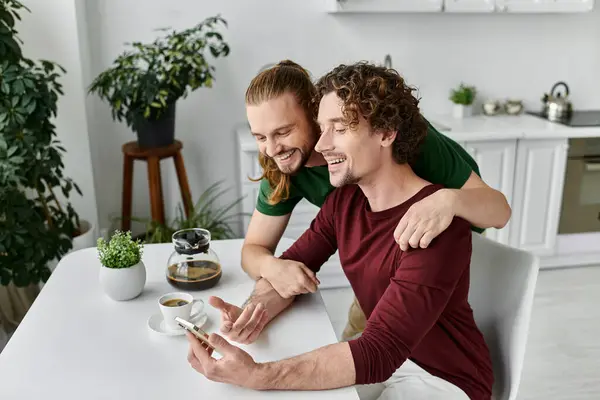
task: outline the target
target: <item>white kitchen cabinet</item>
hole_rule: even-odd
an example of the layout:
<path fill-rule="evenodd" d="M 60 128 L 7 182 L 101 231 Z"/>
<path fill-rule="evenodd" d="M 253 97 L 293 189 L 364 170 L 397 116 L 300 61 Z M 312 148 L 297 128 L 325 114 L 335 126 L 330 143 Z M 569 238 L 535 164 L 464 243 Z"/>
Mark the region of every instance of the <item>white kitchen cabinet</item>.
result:
<path fill-rule="evenodd" d="M 581 12 L 591 11 L 594 7 L 594 0 L 496 0 L 497 9 L 502 12 L 517 13 L 558 13 Z"/>
<path fill-rule="evenodd" d="M 511 140 L 479 141 L 470 141 L 461 144 L 477 162 L 482 178 L 489 186 L 499 191 L 505 195 L 509 204 L 512 204 L 517 140 Z M 510 221 L 504 228 L 500 229 L 491 228 L 486 230 L 486 237 L 508 245 L 509 239 Z"/>
<path fill-rule="evenodd" d="M 417 12 L 478 13 L 498 12 L 503 13 L 561 13 L 588 12 L 594 9 L 595 0 L 323 0 L 327 13 L 404 13 Z"/>
<path fill-rule="evenodd" d="M 382 12 L 441 12 L 443 7 L 443 0 L 324 0 L 327 5 L 327 11 L 330 13 L 369 13 L 373 12 L 377 13 Z"/>
<path fill-rule="evenodd" d="M 512 207 L 512 215 L 510 227 L 510 245 L 530 251 L 540 256 L 553 254 L 555 249 L 563 188 L 568 146 L 567 139 L 551 140 L 518 140 Z"/>
<path fill-rule="evenodd" d="M 494 12 L 496 9 L 496 0 L 445 0 L 444 5 L 444 12 L 458 12 L 462 13 L 469 12 Z"/>

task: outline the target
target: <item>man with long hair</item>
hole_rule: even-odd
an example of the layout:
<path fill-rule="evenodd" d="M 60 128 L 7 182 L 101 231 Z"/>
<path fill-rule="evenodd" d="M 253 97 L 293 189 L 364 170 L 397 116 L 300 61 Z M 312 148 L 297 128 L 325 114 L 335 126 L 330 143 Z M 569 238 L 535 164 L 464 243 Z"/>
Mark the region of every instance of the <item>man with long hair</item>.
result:
<path fill-rule="evenodd" d="M 242 251 L 242 267 L 253 279 L 266 278 L 283 297 L 316 291 L 319 282 L 308 268 L 300 262 L 276 258 L 273 254 L 285 230 L 294 207 L 303 197 L 320 208 L 334 188 L 330 181 L 328 166 L 322 154 L 313 150 L 321 131 L 316 121 L 318 106 L 314 101 L 316 89 L 307 71 L 293 61 L 285 60 L 261 72 L 251 81 L 246 93 L 247 118 L 260 151 L 259 160 L 263 170 L 256 207 L 249 224 Z M 412 152 L 411 167 L 418 176 L 430 182 L 444 185 L 443 189 L 412 205 L 398 223 L 393 235 L 402 250 L 428 246 L 432 240 L 448 227 L 453 217 L 458 216 L 467 220 L 477 232 L 489 227 L 502 228 L 510 218 L 510 208 L 504 195 L 485 184 L 480 177 L 477 165 L 471 156 L 459 145 L 433 128 L 424 117 L 412 121 L 427 132 L 418 149 Z M 364 330 L 365 316 L 355 299 L 350 309 L 348 324 L 342 335 L 345 340 Z"/>
<path fill-rule="evenodd" d="M 442 185 L 432 183 L 415 174 L 409 163 L 426 137 L 427 125 L 419 112 L 418 101 L 402 78 L 394 71 L 364 63 L 341 65 L 323 77 L 316 86 L 319 103 L 318 121 L 321 133 L 314 149 L 326 162 L 331 185 L 335 188 L 329 195 L 307 231 L 281 256 L 280 260 L 300 263 L 315 274 L 332 254 L 339 250 L 342 267 L 367 318 L 366 328 L 360 337 L 327 346 L 284 360 L 256 364 L 250 355 L 216 334 L 210 334 L 209 341 L 223 357 L 216 361 L 195 337 L 188 335 L 190 346 L 188 359 L 193 368 L 211 380 L 262 390 L 320 390 L 366 384 L 379 384 L 360 388 L 362 398 L 395 399 L 467 399 L 476 400 L 491 399 L 493 375 L 489 351 L 482 334 L 477 327 L 468 301 L 471 248 L 471 231 L 469 221 L 454 215 L 448 226 L 425 248 L 400 249 L 392 235 L 397 225 L 410 208 L 444 190 Z M 210 304 L 222 310 L 222 331 L 232 340 L 246 343 L 254 341 L 267 323 L 293 303 L 293 297 L 281 297 L 267 279 L 260 278 L 244 310 L 215 297 L 209 299 Z"/>

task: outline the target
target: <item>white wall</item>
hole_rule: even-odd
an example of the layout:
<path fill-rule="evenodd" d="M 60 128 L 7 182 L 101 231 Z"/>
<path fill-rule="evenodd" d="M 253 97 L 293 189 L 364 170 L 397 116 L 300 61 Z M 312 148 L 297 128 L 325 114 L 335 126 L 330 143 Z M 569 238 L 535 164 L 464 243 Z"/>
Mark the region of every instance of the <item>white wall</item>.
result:
<path fill-rule="evenodd" d="M 184 155 L 194 199 L 211 183 L 218 179 L 226 179 L 233 188 L 237 177 L 237 151 L 232 127 L 237 123 L 245 121 L 244 92 L 249 81 L 263 65 L 287 58 L 296 60 L 318 76 L 339 63 L 363 59 L 382 62 L 385 54 L 391 54 L 394 67 L 404 75 L 409 83 L 419 87 L 424 113 L 449 111 L 448 95 L 450 88 L 463 81 L 476 85 L 483 97 L 515 97 L 524 99 L 528 107 L 538 108 L 541 96 L 558 80 L 567 80 L 572 92 L 572 99 L 576 108 L 600 108 L 600 86 L 596 77 L 600 67 L 600 9 L 588 14 L 538 15 L 484 15 L 418 14 L 329 15 L 323 12 L 323 0 L 218 0 L 147 0 L 143 2 L 115 0 L 88 0 L 86 9 L 92 76 L 108 67 L 116 55 L 123 50 L 123 42 L 136 40 L 149 41 L 155 38 L 154 28 L 169 26 L 178 29 L 188 27 L 218 12 L 230 23 L 225 35 L 231 46 L 231 56 L 216 62 L 216 81 L 213 89 L 202 89 L 178 104 L 176 134 L 184 143 Z M 108 106 L 95 99 L 91 99 L 90 138 L 101 225 L 107 226 L 107 215 L 120 213 L 122 161 L 120 145 L 136 138 L 127 128 L 111 121 Z M 134 214 L 141 216 L 149 215 L 145 164 L 136 164 L 134 200 Z M 168 212 L 180 199 L 172 165 L 164 161 L 163 166 Z M 61 12 L 52 10 L 54 5 L 37 18 L 46 25 L 52 16 L 68 27 Z M 52 49 L 54 58 L 65 49 Z"/>
<path fill-rule="evenodd" d="M 70 201 L 80 216 L 94 223 L 98 221 L 96 193 L 92 171 L 91 155 L 88 133 L 86 110 L 84 103 L 84 92 L 82 70 L 82 60 L 86 59 L 80 54 L 78 24 L 74 0 L 26 0 L 22 2 L 31 10 L 31 14 L 24 9 L 21 13 L 22 22 L 17 21 L 18 36 L 24 41 L 23 51 L 26 56 L 33 59 L 46 59 L 57 62 L 67 70 L 66 74 L 61 79 L 64 95 L 59 98 L 57 117 L 55 121 L 57 135 L 66 149 L 63 160 L 65 166 L 64 175 L 73 179 L 84 193 L 80 197 L 75 191 L 71 192 Z M 55 194 L 62 197 L 60 191 Z"/>

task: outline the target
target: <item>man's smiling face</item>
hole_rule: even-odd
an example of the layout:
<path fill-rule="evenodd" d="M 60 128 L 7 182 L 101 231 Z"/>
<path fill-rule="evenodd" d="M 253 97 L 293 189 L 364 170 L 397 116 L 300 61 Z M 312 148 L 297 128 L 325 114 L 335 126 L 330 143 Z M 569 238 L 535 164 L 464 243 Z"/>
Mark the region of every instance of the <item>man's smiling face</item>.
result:
<path fill-rule="evenodd" d="M 320 103 L 318 119 L 321 130 L 321 136 L 314 149 L 322 154 L 327 161 L 330 177 L 330 182 L 333 186 L 338 187 L 348 184 L 357 184 L 366 179 L 379 168 L 384 158 L 384 147 L 390 147 L 384 144 L 385 140 L 383 135 L 372 133 L 369 124 L 361 115 L 355 127 L 350 126 L 344 117 L 342 108 L 343 103 L 334 91 L 323 96 Z"/>
<path fill-rule="evenodd" d="M 317 138 L 311 124 L 302 108 L 291 93 L 286 93 L 278 97 L 261 103 L 257 105 L 247 105 L 247 117 L 253 135 L 256 139 L 261 153 L 275 161 L 280 171 L 285 174 L 294 174 L 307 162 L 316 144 Z"/>

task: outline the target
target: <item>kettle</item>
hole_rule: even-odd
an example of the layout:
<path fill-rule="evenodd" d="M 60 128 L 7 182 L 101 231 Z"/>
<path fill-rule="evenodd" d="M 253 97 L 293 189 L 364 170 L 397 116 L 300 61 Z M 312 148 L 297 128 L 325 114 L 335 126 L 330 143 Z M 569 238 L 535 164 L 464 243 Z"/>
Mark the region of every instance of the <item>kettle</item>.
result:
<path fill-rule="evenodd" d="M 572 103 L 568 100 L 569 92 L 568 85 L 564 82 L 560 81 L 555 84 L 550 91 L 551 94 L 545 93 L 542 99 L 543 105 L 543 114 L 549 121 L 563 121 L 570 118 L 572 114 Z M 560 86 L 564 87 L 564 96 L 559 92 L 555 93 Z"/>

